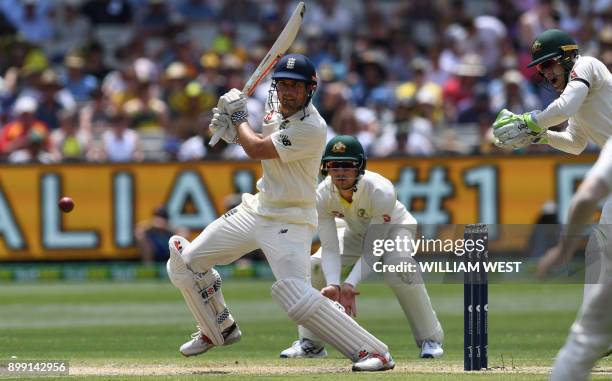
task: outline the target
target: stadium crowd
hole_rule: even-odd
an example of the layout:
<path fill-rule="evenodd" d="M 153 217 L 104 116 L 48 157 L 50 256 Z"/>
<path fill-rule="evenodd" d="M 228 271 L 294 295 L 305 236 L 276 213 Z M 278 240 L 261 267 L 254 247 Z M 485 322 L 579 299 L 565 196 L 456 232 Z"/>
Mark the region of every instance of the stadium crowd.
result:
<path fill-rule="evenodd" d="M 289 0 L 5 0 L 0 5 L 0 161 L 9 163 L 86 161 L 99 162 L 155 161 L 247 158 L 241 146 L 220 144 L 208 147 L 210 111 L 220 95 L 234 87 L 240 89 L 280 32 L 297 1 Z M 535 71 L 527 68 L 533 38 L 547 28 L 557 27 L 570 33 L 578 42 L 582 54 L 596 56 L 612 69 L 612 0 L 320 0 L 311 0 L 298 39 L 291 48 L 310 57 L 318 68 L 319 85 L 314 102 L 329 125 L 328 140 L 336 134 L 356 135 L 371 158 L 398 155 L 489 154 L 503 152 L 490 143 L 489 128 L 498 112 L 505 107 L 517 113 L 543 108 L 557 95 L 543 84 Z M 269 82 L 261 84 L 249 103 L 249 119 L 252 126 L 260 125 L 268 96 Z M 533 145 L 521 152 L 553 152 L 545 145 Z"/>

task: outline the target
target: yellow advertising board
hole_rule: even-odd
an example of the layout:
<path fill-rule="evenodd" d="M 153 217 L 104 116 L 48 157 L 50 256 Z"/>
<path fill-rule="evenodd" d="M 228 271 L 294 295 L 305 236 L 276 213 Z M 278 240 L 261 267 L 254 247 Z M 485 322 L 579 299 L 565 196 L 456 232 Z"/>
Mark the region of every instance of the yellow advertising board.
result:
<path fill-rule="evenodd" d="M 165 205 L 174 224 L 189 227 L 194 237 L 206 225 L 225 212 L 224 201 L 229 194 L 254 191 L 256 181 L 262 173 L 258 162 L 227 162 L 208 161 L 195 163 L 155 163 L 116 165 L 75 164 L 44 166 L 0 166 L 0 261 L 97 260 L 138 258 L 133 231 L 138 222 L 150 218 L 154 207 Z M 548 200 L 556 201 L 562 216 L 578 183 L 595 160 L 597 155 L 590 154 L 577 157 L 565 155 L 475 157 L 405 158 L 372 160 L 368 161 L 368 169 L 380 173 L 395 183 L 398 199 L 411 210 L 419 222 L 425 224 L 463 224 L 481 222 L 493 224 L 534 224 L 541 207 Z M 77 205 L 71 213 L 61 213 L 56 205 L 60 196 L 71 196 Z"/>

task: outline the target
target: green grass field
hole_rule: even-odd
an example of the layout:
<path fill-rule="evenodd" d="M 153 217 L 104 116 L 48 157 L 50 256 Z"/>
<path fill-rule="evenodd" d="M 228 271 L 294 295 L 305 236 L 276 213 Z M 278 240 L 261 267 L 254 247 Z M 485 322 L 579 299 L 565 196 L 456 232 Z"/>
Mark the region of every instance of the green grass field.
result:
<path fill-rule="evenodd" d="M 446 333 L 445 358 L 434 360 L 420 360 L 402 312 L 392 294 L 384 285 L 372 283 L 360 286 L 362 294 L 358 299 L 359 321 L 389 345 L 397 364 L 396 370 L 377 374 L 355 374 L 350 372 L 350 362 L 333 349 L 326 360 L 280 360 L 277 355 L 296 338 L 295 328 L 269 295 L 270 281 L 229 281 L 223 284 L 225 296 L 243 332 L 243 340 L 236 345 L 214 349 L 199 357 L 182 358 L 177 349 L 195 329 L 195 324 L 178 291 L 166 282 L 106 283 L 4 284 L 0 288 L 0 358 L 70 360 L 71 376 L 44 379 L 94 380 L 194 380 L 198 379 L 241 380 L 287 379 L 306 380 L 400 379 L 421 380 L 545 380 L 556 353 L 564 341 L 569 327 L 574 318 L 582 296 L 582 285 L 490 285 L 489 365 L 495 369 L 477 374 L 463 372 L 463 290 L 461 285 L 429 285 L 429 293 Z M 600 380 L 612 378 L 612 359 L 600 360 L 593 379 Z"/>

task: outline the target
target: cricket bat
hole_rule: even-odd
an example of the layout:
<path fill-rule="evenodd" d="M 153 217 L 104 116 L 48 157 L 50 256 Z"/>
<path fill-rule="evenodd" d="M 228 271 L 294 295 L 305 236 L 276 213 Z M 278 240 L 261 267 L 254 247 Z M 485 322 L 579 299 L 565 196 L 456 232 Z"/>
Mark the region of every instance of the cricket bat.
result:
<path fill-rule="evenodd" d="M 301 26 L 305 11 L 305 4 L 302 0 L 297 6 L 291 16 L 284 28 L 270 49 L 246 83 L 242 91 L 247 96 L 251 96 L 260 82 L 261 82 L 293 43 Z M 210 146 L 214 146 L 220 139 L 225 129 L 220 129 L 214 134 L 209 143 Z"/>

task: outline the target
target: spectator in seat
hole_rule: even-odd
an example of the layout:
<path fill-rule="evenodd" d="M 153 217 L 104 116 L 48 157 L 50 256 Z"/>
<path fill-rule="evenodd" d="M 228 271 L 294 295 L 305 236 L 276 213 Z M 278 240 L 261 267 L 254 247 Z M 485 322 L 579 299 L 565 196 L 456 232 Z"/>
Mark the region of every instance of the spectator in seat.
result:
<path fill-rule="evenodd" d="M 44 122 L 37 119 L 34 115 L 37 109 L 38 104 L 34 97 L 28 96 L 22 96 L 16 100 L 13 110 L 17 118 L 3 127 L 0 133 L 0 155 L 5 156 L 28 146 L 30 142 L 28 137 L 31 131 L 34 131 L 42 138 L 44 146 L 48 147 L 48 129 Z"/>
<path fill-rule="evenodd" d="M 62 110 L 57 113 L 60 127 L 51 133 L 50 137 L 51 143 L 51 151 L 58 161 L 69 162 L 81 161 L 85 159 L 85 155 L 89 148 L 90 140 L 90 134 L 80 128 L 78 121 L 78 113 L 74 110 Z"/>
<path fill-rule="evenodd" d="M 65 58 L 64 63 L 67 69 L 64 81 L 64 86 L 70 91 L 77 103 L 83 103 L 89 101 L 94 90 L 98 88 L 98 80 L 92 75 L 86 74 L 84 70 L 85 66 L 85 61 L 83 57 L 76 55 L 70 55 Z"/>
<path fill-rule="evenodd" d="M 114 162 L 119 162 L 142 161 L 143 155 L 140 146 L 140 139 L 137 132 L 130 128 L 131 119 L 126 115 L 122 113 L 118 113 L 111 119 L 111 127 L 104 133 L 102 137 L 104 153 L 104 157 L 107 161 Z"/>

